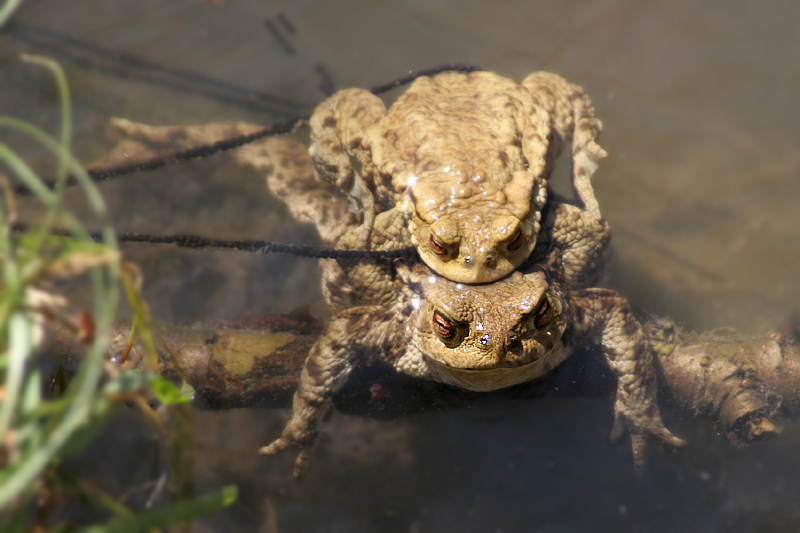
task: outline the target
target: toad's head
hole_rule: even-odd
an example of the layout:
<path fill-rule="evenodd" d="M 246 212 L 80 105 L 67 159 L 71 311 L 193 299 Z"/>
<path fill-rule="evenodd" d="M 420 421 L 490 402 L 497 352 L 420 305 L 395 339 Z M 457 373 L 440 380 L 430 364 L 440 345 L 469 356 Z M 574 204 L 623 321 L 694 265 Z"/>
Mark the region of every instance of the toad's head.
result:
<path fill-rule="evenodd" d="M 437 273 L 453 281 L 472 284 L 493 282 L 511 273 L 529 256 L 536 244 L 536 237 L 540 229 L 541 209 L 546 199 L 546 182 L 528 171 L 518 171 L 513 173 L 502 188 L 483 182 L 485 178 L 479 173 L 461 183 L 451 179 L 447 185 L 429 176 L 425 180 L 411 181 L 405 207 L 410 219 L 409 228 L 413 243 L 423 261 Z"/>
<path fill-rule="evenodd" d="M 421 295 L 412 342 L 435 368 L 440 380 L 472 390 L 492 390 L 531 380 L 547 373 L 565 358 L 561 342 L 566 325 L 562 317 L 563 304 L 559 292 L 550 287 L 543 272 L 537 271 L 526 274 L 516 272 L 504 279 L 488 285 L 461 285 L 431 274 L 418 276 Z"/>

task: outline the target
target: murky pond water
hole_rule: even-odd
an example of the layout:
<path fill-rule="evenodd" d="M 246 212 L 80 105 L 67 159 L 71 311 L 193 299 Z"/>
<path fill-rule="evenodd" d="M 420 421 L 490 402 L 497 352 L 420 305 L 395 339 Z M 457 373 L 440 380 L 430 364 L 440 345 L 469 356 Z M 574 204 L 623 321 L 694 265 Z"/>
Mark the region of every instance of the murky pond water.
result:
<path fill-rule="evenodd" d="M 351 86 L 370 87 L 419 69 L 455 62 L 473 63 L 519 80 L 533 70 L 552 70 L 585 87 L 605 125 L 601 143 L 610 152 L 594 179 L 597 196 L 614 232 L 609 285 L 623 292 L 639 311 L 669 316 L 692 330 L 730 326 L 749 333 L 768 330 L 787 318 L 800 302 L 800 150 L 800 61 L 800 5 L 790 2 L 642 2 L 620 0 L 573 2 L 318 2 L 74 0 L 68 4 L 45 0 L 25 3 L 12 25 L 0 31 L 0 113 L 21 116 L 54 129 L 58 113 L 51 78 L 16 59 L 22 50 L 48 55 L 63 62 L 73 90 L 75 152 L 88 163 L 114 145 L 105 134 L 107 119 L 117 116 L 160 126 L 238 119 L 266 125 L 306 113 L 333 89 Z M 337 415 L 329 424 L 307 480 L 291 480 L 290 457 L 260 458 L 254 450 L 275 438 L 285 420 L 285 410 L 201 412 L 198 475 L 202 490 L 236 482 L 240 488 L 240 501 L 229 511 L 202 521 L 197 530 L 328 531 L 675 531 L 796 530 L 800 522 L 800 425 L 787 421 L 779 438 L 744 451 L 734 450 L 713 426 L 665 408 L 666 424 L 691 445 L 675 456 L 652 445 L 646 476 L 634 478 L 626 446 L 609 446 L 611 399 L 553 397 L 417 415 L 387 422 Z M 316 243 L 312 229 L 291 220 L 283 206 L 264 189 L 262 176 L 247 175 L 223 155 L 149 173 L 136 174 L 101 185 L 120 230 Z M 324 314 L 315 261 L 287 256 L 252 256 L 235 252 L 198 252 L 130 244 L 125 251 L 143 266 L 152 311 L 163 320 L 200 321 L 286 311 L 305 305 Z M 36 149 L 15 138 L 10 141 L 36 158 Z"/>

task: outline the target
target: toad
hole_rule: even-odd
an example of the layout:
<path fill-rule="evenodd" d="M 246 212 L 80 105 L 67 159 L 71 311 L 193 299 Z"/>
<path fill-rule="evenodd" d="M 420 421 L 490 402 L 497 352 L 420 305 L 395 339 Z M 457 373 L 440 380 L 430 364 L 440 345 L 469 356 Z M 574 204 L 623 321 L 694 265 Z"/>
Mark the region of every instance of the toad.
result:
<path fill-rule="evenodd" d="M 347 89 L 338 92 L 317 107 L 311 118 L 311 155 L 318 178 L 335 184 L 350 199 L 351 211 L 361 217 L 361 230 L 339 244 L 343 247 L 388 249 L 412 245 L 429 268 L 445 278 L 462 283 L 484 283 L 498 280 L 518 267 L 533 251 L 541 223 L 541 211 L 547 198 L 547 180 L 561 151 L 570 146 L 572 155 L 572 182 L 583 209 L 598 224 L 604 224 L 590 181 L 598 160 L 606 155 L 596 142 L 602 126 L 582 88 L 546 71 L 531 74 L 520 84 L 491 72 L 448 73 L 418 78 L 388 110 L 377 96 L 363 89 Z M 356 287 L 369 285 L 370 274 L 363 284 L 358 274 L 351 280 Z M 376 238 L 370 234 L 376 230 L 384 234 Z"/>

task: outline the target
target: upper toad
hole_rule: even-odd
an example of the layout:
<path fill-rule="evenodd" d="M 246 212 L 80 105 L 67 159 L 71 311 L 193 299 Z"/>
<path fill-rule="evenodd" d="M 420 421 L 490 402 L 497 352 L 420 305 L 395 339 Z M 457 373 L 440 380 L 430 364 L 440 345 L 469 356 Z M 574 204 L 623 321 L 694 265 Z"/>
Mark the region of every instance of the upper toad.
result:
<path fill-rule="evenodd" d="M 520 84 L 491 72 L 447 73 L 417 79 L 387 111 L 380 98 L 363 89 L 346 89 L 335 94 L 319 106 L 310 120 L 312 139 L 310 151 L 318 177 L 336 184 L 347 193 L 363 217 L 360 247 L 376 245 L 370 234 L 376 224 L 376 215 L 402 218 L 395 235 L 384 241 L 390 247 L 414 246 L 425 263 L 437 273 L 455 282 L 484 283 L 500 279 L 522 263 L 534 249 L 547 192 L 547 180 L 561 151 L 571 143 L 573 159 L 573 185 L 585 209 L 599 223 L 603 222 L 590 182 L 597 161 L 606 154 L 595 142 L 601 128 L 587 95 L 579 87 L 552 73 L 534 72 Z"/>

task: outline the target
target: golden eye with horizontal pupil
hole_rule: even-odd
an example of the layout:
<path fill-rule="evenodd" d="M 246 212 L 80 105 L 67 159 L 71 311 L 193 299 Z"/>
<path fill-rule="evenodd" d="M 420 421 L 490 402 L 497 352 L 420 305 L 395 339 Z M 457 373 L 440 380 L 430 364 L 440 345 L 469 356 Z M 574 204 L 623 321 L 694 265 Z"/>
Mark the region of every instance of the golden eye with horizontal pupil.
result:
<path fill-rule="evenodd" d="M 435 255 L 439 256 L 443 256 L 447 254 L 447 250 L 443 243 L 441 243 L 432 233 L 429 240 L 429 248 Z"/>
<path fill-rule="evenodd" d="M 438 336 L 444 339 L 451 339 L 455 334 L 455 328 L 449 319 L 443 314 L 438 311 L 434 311 L 432 324 L 434 330 Z"/>
<path fill-rule="evenodd" d="M 508 250 L 513 251 L 519 249 L 522 245 L 524 240 L 523 235 L 521 229 L 517 229 L 517 230 L 507 246 Z"/>
<path fill-rule="evenodd" d="M 553 312 L 552 307 L 549 302 L 547 298 L 542 298 L 542 301 L 539 306 L 536 312 L 535 317 L 535 324 L 537 328 L 542 328 L 548 324 L 552 320 L 553 316 Z"/>

